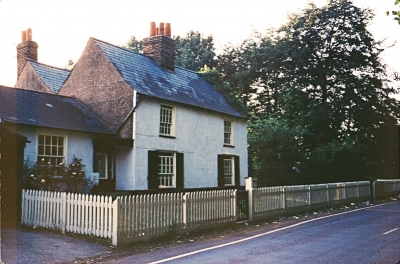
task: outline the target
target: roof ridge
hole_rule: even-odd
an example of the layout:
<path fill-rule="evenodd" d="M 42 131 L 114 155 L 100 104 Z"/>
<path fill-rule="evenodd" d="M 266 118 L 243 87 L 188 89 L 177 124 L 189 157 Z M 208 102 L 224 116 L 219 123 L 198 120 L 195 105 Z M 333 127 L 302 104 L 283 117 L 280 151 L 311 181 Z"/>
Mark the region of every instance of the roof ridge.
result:
<path fill-rule="evenodd" d="M 27 59 L 27 61 L 43 66 L 49 67 L 52 68 L 59 70 L 68 71 L 66 72 L 71 72 L 71 70 L 66 69 L 54 66 L 39 62 L 35 61 L 31 59 Z"/>
<path fill-rule="evenodd" d="M 111 42 L 104 41 L 93 37 L 89 37 L 92 39 L 96 41 L 98 41 L 104 44 L 106 44 L 114 47 L 117 48 L 124 50 L 131 53 L 139 55 L 144 57 L 152 59 L 150 58 L 152 57 L 147 56 L 144 54 L 137 52 L 133 50 L 122 47 L 115 44 L 109 43 Z"/>
<path fill-rule="evenodd" d="M 53 96 L 65 98 L 77 100 L 75 97 L 63 95 L 52 93 L 46 93 L 38 91 L 25 89 L 23 88 L 15 87 L 11 87 L 0 85 L 0 89 L 4 89 L 2 88 L 13 90 L 21 91 L 31 93 L 37 93 L 43 95 Z"/>

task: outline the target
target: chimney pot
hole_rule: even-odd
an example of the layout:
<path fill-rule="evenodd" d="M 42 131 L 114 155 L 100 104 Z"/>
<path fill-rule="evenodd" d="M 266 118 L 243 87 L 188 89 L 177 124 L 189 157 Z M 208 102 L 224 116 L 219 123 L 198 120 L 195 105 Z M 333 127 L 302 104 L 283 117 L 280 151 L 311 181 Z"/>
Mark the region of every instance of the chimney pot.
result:
<path fill-rule="evenodd" d="M 25 42 L 26 40 L 26 31 L 22 31 L 22 42 Z"/>
<path fill-rule="evenodd" d="M 166 23 L 165 26 L 165 35 L 169 37 L 171 37 L 171 28 L 170 23 Z"/>
<path fill-rule="evenodd" d="M 155 36 L 157 32 L 156 31 L 156 26 L 155 22 L 150 22 L 150 36 Z"/>
<path fill-rule="evenodd" d="M 159 26 L 159 35 L 164 35 L 164 23 L 160 23 Z"/>
<path fill-rule="evenodd" d="M 32 31 L 29 27 L 26 32 L 26 38 L 28 41 L 32 41 Z"/>

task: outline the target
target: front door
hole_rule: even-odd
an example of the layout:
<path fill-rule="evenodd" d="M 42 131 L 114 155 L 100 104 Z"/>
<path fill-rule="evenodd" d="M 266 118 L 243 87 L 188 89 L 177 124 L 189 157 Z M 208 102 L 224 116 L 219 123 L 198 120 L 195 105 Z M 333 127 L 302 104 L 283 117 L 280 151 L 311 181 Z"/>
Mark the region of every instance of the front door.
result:
<path fill-rule="evenodd" d="M 98 187 L 99 191 L 104 192 L 115 191 L 115 184 L 116 180 L 115 173 L 115 151 L 111 150 L 108 151 L 102 150 L 98 151 L 95 151 L 94 160 L 94 172 L 99 173 L 99 185 Z"/>

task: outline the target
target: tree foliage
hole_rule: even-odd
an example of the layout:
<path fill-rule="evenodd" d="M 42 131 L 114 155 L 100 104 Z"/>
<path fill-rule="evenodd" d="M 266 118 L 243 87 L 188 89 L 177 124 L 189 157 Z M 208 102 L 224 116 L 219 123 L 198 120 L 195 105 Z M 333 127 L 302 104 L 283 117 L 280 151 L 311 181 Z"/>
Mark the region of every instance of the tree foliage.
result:
<path fill-rule="evenodd" d="M 278 144 L 269 144 L 275 140 L 270 136 L 274 130 L 289 136 L 288 131 L 296 131 L 300 127 L 306 129 L 302 136 L 302 144 L 298 155 L 287 155 L 291 160 L 290 164 L 298 164 L 298 174 L 281 166 L 280 171 L 286 171 L 286 175 L 299 176 L 306 182 L 318 182 L 322 177 L 329 181 L 358 179 L 376 177 L 371 171 L 392 171 L 398 162 L 369 154 L 374 152 L 381 153 L 384 139 L 382 131 L 395 126 L 398 113 L 398 102 L 390 96 L 398 91 L 389 85 L 386 66 L 380 61 L 381 42 L 375 41 L 366 26 L 373 17 L 371 10 L 357 8 L 349 0 L 331 0 L 326 6 L 319 8 L 311 4 L 300 13 L 291 15 L 287 24 L 275 30 L 270 31 L 267 36 L 256 34 L 239 47 L 228 47 L 219 62 L 219 70 L 226 75 L 231 87 L 242 94 L 255 116 L 249 126 L 260 127 L 260 119 L 265 127 L 269 120 L 273 120 L 273 124 L 285 125 L 271 127 L 262 134 L 257 132 L 249 137 L 251 159 L 262 172 L 261 177 L 282 179 L 282 175 L 276 174 L 266 176 L 271 166 L 259 162 L 260 157 L 269 157 L 270 162 L 279 167 L 281 163 L 271 157 L 270 153 L 281 153 L 280 149 L 290 149 L 285 144 L 293 145 L 292 140 L 282 141 Z M 336 172 L 332 173 L 334 168 L 348 168 Z M 259 149 L 260 142 L 264 142 L 266 147 Z M 393 177 L 398 175 L 386 174 Z"/>
<path fill-rule="evenodd" d="M 189 69 L 194 71 L 198 71 L 206 65 L 211 68 L 215 67 L 216 63 L 214 57 L 216 56 L 215 51 L 213 39 L 212 35 L 205 37 L 197 31 L 189 31 L 185 37 L 177 36 L 175 38 L 177 50 L 176 60 L 176 64 L 184 68 Z"/>
<path fill-rule="evenodd" d="M 386 14 L 388 15 L 392 14 L 391 15 L 395 16 L 394 20 L 398 20 L 397 21 L 400 26 L 400 11 L 387 11 Z M 395 1 L 394 5 L 398 5 L 400 4 L 400 0 L 395 0 Z"/>
<path fill-rule="evenodd" d="M 140 53 L 143 51 L 143 45 L 142 41 L 138 40 L 137 40 L 135 36 L 132 36 L 130 40 L 123 46 L 124 48 L 132 50 L 137 52 Z"/>

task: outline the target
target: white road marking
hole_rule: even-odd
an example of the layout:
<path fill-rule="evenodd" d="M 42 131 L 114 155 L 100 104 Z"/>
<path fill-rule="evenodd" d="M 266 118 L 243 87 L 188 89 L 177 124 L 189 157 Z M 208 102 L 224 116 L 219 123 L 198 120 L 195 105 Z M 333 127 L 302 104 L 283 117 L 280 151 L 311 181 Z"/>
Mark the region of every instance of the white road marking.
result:
<path fill-rule="evenodd" d="M 291 228 L 296 227 L 301 225 L 319 220 L 328 218 L 336 216 L 350 213 L 371 208 L 378 207 L 384 205 L 390 204 L 392 203 L 387 203 L 385 204 L 375 205 L 364 208 L 355 209 L 350 211 L 335 214 L 321 217 L 308 220 L 285 227 L 277 229 L 256 235 L 246 238 L 231 242 L 223 244 L 194 251 L 183 254 L 168 258 L 149 263 L 150 264 L 157 264 L 166 262 L 182 258 L 200 253 L 232 245 L 240 243 L 257 238 L 263 236 L 267 235 Z"/>
<path fill-rule="evenodd" d="M 395 229 L 390 230 L 382 234 L 385 235 L 386 235 L 393 232 L 397 231 L 399 228 L 395 228 Z"/>

